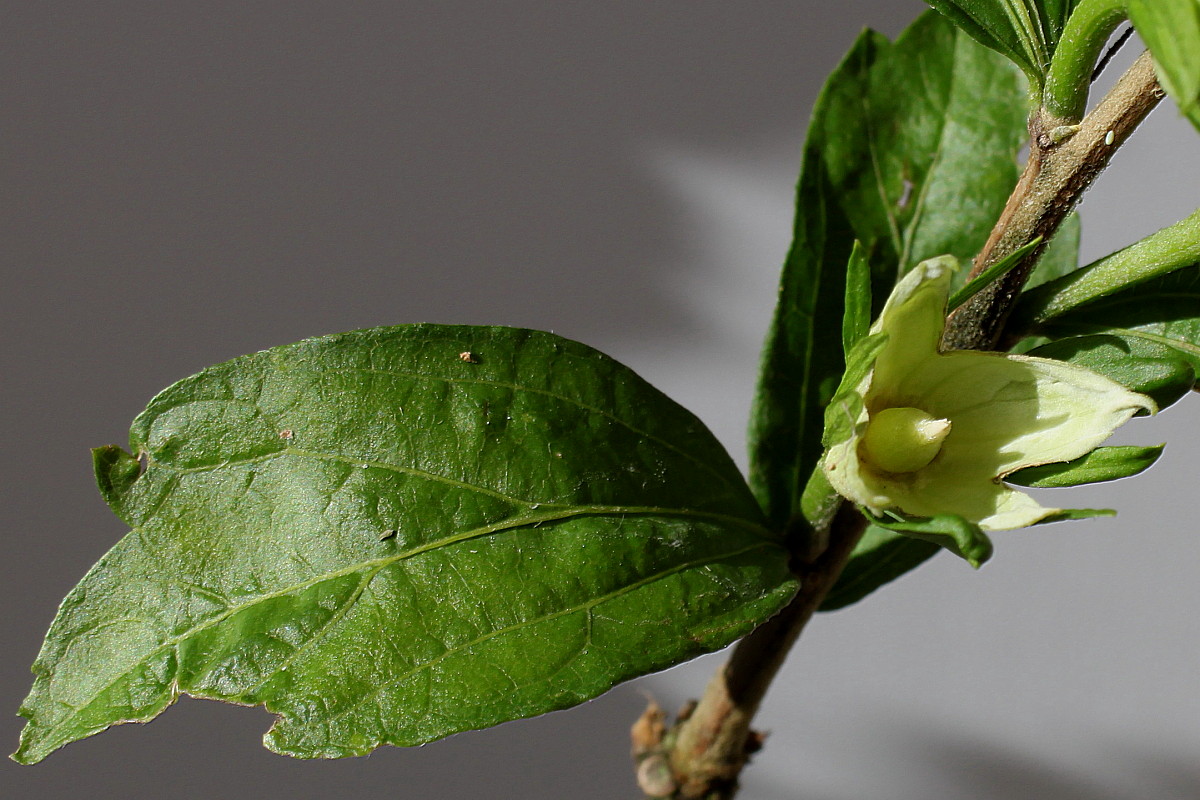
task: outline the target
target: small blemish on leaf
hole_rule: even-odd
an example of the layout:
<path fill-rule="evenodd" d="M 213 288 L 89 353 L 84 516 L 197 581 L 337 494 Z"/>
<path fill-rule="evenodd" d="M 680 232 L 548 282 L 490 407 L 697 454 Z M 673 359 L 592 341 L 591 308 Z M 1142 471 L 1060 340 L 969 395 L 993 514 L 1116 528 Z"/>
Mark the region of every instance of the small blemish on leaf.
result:
<path fill-rule="evenodd" d="M 477 355 L 470 351 L 464 351 L 458 354 L 459 359 L 465 363 L 475 364 L 479 363 L 479 359 Z"/>
<path fill-rule="evenodd" d="M 285 429 L 279 432 L 279 438 L 286 441 L 291 441 L 294 437 L 294 431 L 291 429 Z"/>
<path fill-rule="evenodd" d="M 388 539 L 393 538 L 398 534 L 398 530 L 394 529 L 390 529 L 384 531 L 382 535 L 379 537 L 379 541 L 384 541 Z"/>

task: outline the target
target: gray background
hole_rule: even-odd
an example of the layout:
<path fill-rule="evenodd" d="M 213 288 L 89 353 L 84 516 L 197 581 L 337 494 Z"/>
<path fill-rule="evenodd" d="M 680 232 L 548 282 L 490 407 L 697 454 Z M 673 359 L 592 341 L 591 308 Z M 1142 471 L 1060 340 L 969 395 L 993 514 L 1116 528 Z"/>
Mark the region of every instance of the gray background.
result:
<path fill-rule="evenodd" d="M 916 0 L 730 3 L 689 0 L 413 3 L 409 2 L 10 3 L 0 38 L 2 338 L 5 554 L 1 562 L 0 699 L 13 712 L 29 686 L 29 667 L 58 600 L 124 531 L 93 489 L 87 447 L 126 440 L 127 423 L 158 389 L 211 363 L 313 334 L 419 320 L 519 325 L 549 329 L 607 350 L 702 416 L 740 459 L 756 355 L 788 236 L 791 194 L 805 119 L 820 83 L 864 24 L 894 35 L 922 8 Z M 998 535 L 998 557 L 979 573 L 943 557 L 860 606 L 817 620 L 768 701 L 762 724 L 775 732 L 748 778 L 747 798 L 1188 798 L 1200 796 L 1199 582 L 1200 544 L 1191 526 L 1199 405 L 1193 397 L 1156 419 L 1127 425 L 1121 441 L 1172 443 L 1151 477 L 1071 493 L 1067 505 L 1117 505 L 1121 518 Z M 184 700 L 150 726 L 123 726 L 69 747 L 35 768 L 0 763 L 0 795 L 24 798 L 631 797 L 626 732 L 649 690 L 670 706 L 697 692 L 718 662 L 712 657 L 617 690 L 584 707 L 411 750 L 385 749 L 366 759 L 299 763 L 262 751 L 257 740 L 270 721 L 262 711 Z M 1128 147 L 1084 205 L 1087 257 L 1109 252 L 1193 210 L 1200 171 L 1195 135 L 1167 103 Z M 11 751 L 22 721 L 4 715 L 1 737 Z"/>

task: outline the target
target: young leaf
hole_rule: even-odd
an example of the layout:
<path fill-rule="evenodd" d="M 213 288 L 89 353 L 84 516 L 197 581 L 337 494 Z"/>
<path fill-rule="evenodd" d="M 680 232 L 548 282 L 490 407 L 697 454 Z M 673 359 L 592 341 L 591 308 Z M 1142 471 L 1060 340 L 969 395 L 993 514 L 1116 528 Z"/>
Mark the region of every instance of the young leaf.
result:
<path fill-rule="evenodd" d="M 1159 81 L 1181 110 L 1196 127 L 1200 129 L 1200 0 L 1128 0 L 1129 18 L 1153 55 Z"/>
<path fill-rule="evenodd" d="M 929 0 L 929 4 L 950 19 L 980 43 L 1006 56 L 1024 71 L 1033 86 L 1040 87 L 1061 34 L 1072 11 L 1081 0 Z"/>
<path fill-rule="evenodd" d="M 847 266 L 845 296 L 842 329 L 842 343 L 843 351 L 847 358 L 857 343 L 867 335 L 872 321 L 871 280 L 870 265 L 860 242 L 855 241 Z"/>
<path fill-rule="evenodd" d="M 1039 235 L 988 268 L 975 278 L 963 286 L 947 300 L 947 313 L 956 309 L 980 291 L 1007 273 L 1017 265 L 1026 254 L 1038 246 L 1043 239 Z"/>
<path fill-rule="evenodd" d="M 847 357 L 847 364 L 840 383 L 831 400 L 825 408 L 825 421 L 821 442 L 825 446 L 848 439 L 862 409 L 862 398 L 857 390 L 860 383 L 872 369 L 876 357 L 888 341 L 887 333 L 878 333 L 859 340 Z"/>
<path fill-rule="evenodd" d="M 151 720 L 180 694 L 263 706 L 280 716 L 265 743 L 278 752 L 307 758 L 361 755 L 382 744 L 410 745 L 579 703 L 627 679 L 726 645 L 771 615 L 795 592 L 786 553 L 727 454 L 697 419 L 616 362 L 582 345 L 543 333 L 513 329 L 420 325 L 366 330 L 283 346 L 212 367 L 163 391 L 133 423 L 130 454 L 104 447 L 95 456 L 100 487 L 117 514 L 133 528 L 66 598 L 34 666 L 36 682 L 20 713 L 29 719 L 16 760 L 35 763 L 60 746 L 120 722 Z"/>
<path fill-rule="evenodd" d="M 1006 482 L 1033 488 L 1061 488 L 1114 480 L 1139 474 L 1153 465 L 1163 451 L 1163 446 L 1108 446 L 1099 448 L 1071 462 L 1047 464 L 1023 469 L 1004 477 Z"/>
<path fill-rule="evenodd" d="M 751 484 L 773 523 L 781 527 L 800 515 L 801 493 L 821 454 L 822 412 L 837 386 L 843 367 L 841 339 L 847 264 L 856 238 L 869 258 L 876 314 L 898 276 L 922 259 L 948 253 L 967 261 L 980 249 L 1018 176 L 1015 155 L 1025 138 L 1026 88 L 1018 70 L 930 11 L 891 44 L 878 33 L 865 32 L 826 83 L 812 115 L 797 192 L 794 239 L 784 267 L 779 302 L 764 351 L 760 380 L 750 427 Z"/>
<path fill-rule="evenodd" d="M 1023 293 L 1009 323 L 1009 330 L 1019 331 L 1132 286 L 1200 263 L 1200 208 L 1187 217 L 1128 246 L 1093 262 L 1085 267 L 1059 276 Z"/>

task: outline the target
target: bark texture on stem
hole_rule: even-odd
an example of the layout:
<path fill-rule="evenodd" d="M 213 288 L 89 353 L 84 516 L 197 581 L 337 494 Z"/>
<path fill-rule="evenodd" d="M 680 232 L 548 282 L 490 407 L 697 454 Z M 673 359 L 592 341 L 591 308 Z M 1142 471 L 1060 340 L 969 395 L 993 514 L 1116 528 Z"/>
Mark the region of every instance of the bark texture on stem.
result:
<path fill-rule="evenodd" d="M 787 607 L 740 641 L 729 660 L 712 678 L 699 705 L 677 728 L 669 758 L 672 769 L 677 778 L 676 797 L 682 800 L 722 800 L 733 797 L 741 769 L 762 740 L 751 732 L 750 724 L 770 684 L 802 630 L 835 583 L 866 526 L 866 520 L 851 506 L 843 504 L 832 521 L 828 547 L 811 562 L 795 568 L 802 587 Z"/>
<path fill-rule="evenodd" d="M 1026 255 L 1019 265 L 971 299 L 950 316 L 942 342 L 944 349 L 992 350 L 1000 343 L 1005 323 L 1019 293 L 1048 242 L 1084 192 L 1106 166 L 1117 149 L 1164 96 L 1156 80 L 1152 61 L 1148 52 L 1141 55 L 1108 94 L 1075 130 L 1043 112 L 1034 114 L 1030 123 L 1030 154 L 1026 167 L 1001 217 L 972 267 L 971 279 L 1040 235 L 1044 243 Z"/>

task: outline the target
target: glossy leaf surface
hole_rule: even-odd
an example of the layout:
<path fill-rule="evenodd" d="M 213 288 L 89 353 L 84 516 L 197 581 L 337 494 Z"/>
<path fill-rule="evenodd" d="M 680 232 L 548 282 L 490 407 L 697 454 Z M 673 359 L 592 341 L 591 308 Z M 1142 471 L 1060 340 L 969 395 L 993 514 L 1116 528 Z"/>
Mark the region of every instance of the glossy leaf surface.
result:
<path fill-rule="evenodd" d="M 275 751 L 302 757 L 358 756 L 382 744 L 407 745 L 579 703 L 621 681 L 726 645 L 769 616 L 795 592 L 785 555 L 729 457 L 699 421 L 624 367 L 590 348 L 544 333 L 503 328 L 406 326 L 359 331 L 276 348 L 213 367 L 162 392 L 132 426 L 130 455 L 113 446 L 96 451 L 97 478 L 111 507 L 133 528 L 66 598 L 34 668 L 38 678 L 21 712 L 29 721 L 17 759 L 33 763 L 60 746 L 120 722 L 151 720 L 180 694 L 265 706 L 281 716 L 264 740 Z"/>
<path fill-rule="evenodd" d="M 1135 285 L 1042 323 L 1035 332 L 1056 340 L 1030 351 L 1030 355 L 1041 355 L 1080 364 L 1110 377 L 1135 390 L 1150 395 L 1161 408 L 1169 405 L 1195 386 L 1196 375 L 1200 370 L 1200 266 L 1193 266 Z"/>
<path fill-rule="evenodd" d="M 1018 176 L 1015 156 L 1025 137 L 1026 88 L 1018 69 L 980 45 L 937 14 L 929 11 L 893 43 L 877 33 L 866 31 L 828 80 L 814 110 L 803 155 L 797 194 L 794 239 L 783 270 L 779 303 L 767 342 L 750 430 L 751 483 L 773 523 L 782 526 L 801 515 L 800 496 L 821 453 L 822 414 L 841 378 L 843 315 L 847 262 L 857 239 L 870 264 L 875 314 L 898 278 L 921 259 L 949 253 L 966 262 L 980 249 Z"/>

